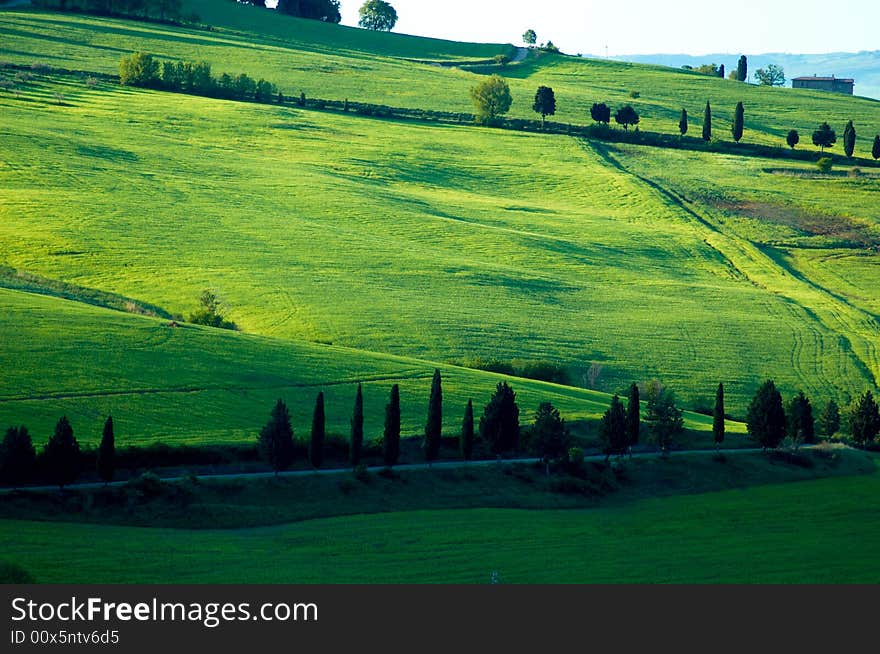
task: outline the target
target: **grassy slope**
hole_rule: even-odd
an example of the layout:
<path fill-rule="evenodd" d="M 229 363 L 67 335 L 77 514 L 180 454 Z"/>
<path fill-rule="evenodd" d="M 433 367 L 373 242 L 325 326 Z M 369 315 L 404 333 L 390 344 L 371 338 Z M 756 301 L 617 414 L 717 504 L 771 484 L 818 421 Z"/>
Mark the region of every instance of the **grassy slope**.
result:
<path fill-rule="evenodd" d="M 217 33 L 79 16 L 22 12 L 0 12 L 0 59 L 21 63 L 37 61 L 74 68 L 116 73 L 121 55 L 139 49 L 166 57 L 210 61 L 217 70 L 243 71 L 275 81 L 287 95 L 304 90 L 309 96 L 357 100 L 419 108 L 471 111 L 468 90 L 480 77 L 466 71 L 407 63 L 399 57 L 436 58 L 495 54 L 505 46 L 475 46 L 364 31 L 277 16 L 228 3 L 217 3 L 217 8 L 200 12 L 221 28 Z M 867 157 L 873 136 L 880 130 L 880 104 L 876 101 L 818 92 L 750 86 L 675 69 L 572 57 L 549 56 L 501 71 L 510 81 L 514 98 L 512 116 L 533 117 L 531 106 L 536 86 L 548 83 L 556 90 L 560 122 L 588 123 L 591 103 L 602 100 L 616 106 L 631 102 L 642 116 L 642 129 L 676 134 L 681 107 L 689 109 L 693 132 L 699 132 L 706 100 L 713 102 L 715 135 L 730 140 L 730 118 L 738 100 L 746 104 L 746 140 L 782 145 L 788 129 L 800 129 L 803 147 L 808 147 L 810 133 L 820 121 L 829 120 L 841 135 L 846 119 L 854 119 L 859 131 L 858 151 Z M 631 90 L 641 93 L 638 99 L 629 98 Z"/>
<path fill-rule="evenodd" d="M 863 345 L 854 352 L 839 342 L 838 325 L 822 321 L 779 294 L 801 302 L 785 271 L 763 262 L 757 287 L 742 249 L 767 225 L 753 225 L 744 246 L 738 232 L 718 234 L 636 177 L 624 175 L 603 150 L 565 138 L 448 127 L 425 127 L 101 86 L 93 90 L 68 80 L 61 88 L 34 82 L 26 95 L 0 99 L 8 118 L 7 149 L 0 172 L 6 201 L 0 211 L 5 265 L 117 293 L 177 312 L 189 312 L 201 288 L 214 287 L 231 306 L 232 318 L 248 331 L 286 338 L 330 341 L 352 347 L 446 361 L 466 356 L 548 358 L 582 366 L 598 360 L 606 369 L 601 388 L 618 391 L 630 380 L 662 375 L 689 399 L 705 393 L 719 377 L 730 383 L 731 406 L 741 409 L 761 376 L 776 376 L 787 390 L 802 385 L 823 395 L 865 386 L 878 365 Z M 652 149 L 644 158 L 685 176 L 694 155 Z M 852 187 L 842 205 L 860 215 L 870 203 L 873 189 Z M 62 88 L 71 106 L 52 105 L 53 89 Z M 103 125 L 119 116 L 127 117 L 110 133 Z M 865 327 L 863 339 L 876 343 L 876 333 Z"/>
<path fill-rule="evenodd" d="M 350 516 L 253 529 L 198 531 L 55 523 L 48 530 L 46 523 L 0 520 L 0 549 L 46 583 L 156 582 L 199 583 L 488 582 L 490 573 L 497 570 L 503 583 L 610 583 L 625 582 L 746 583 L 878 583 L 880 575 L 876 554 L 880 541 L 873 501 L 880 490 L 880 476 L 840 477 L 699 494 L 645 499 L 591 509 L 532 511 L 495 509 L 464 509 Z"/>
<path fill-rule="evenodd" d="M 26 422 L 38 444 L 44 441 L 60 414 L 69 415 L 81 443 L 97 445 L 104 416 L 113 413 L 119 446 L 165 441 L 169 443 L 252 442 L 277 397 L 283 397 L 290 406 L 296 434 L 303 439 L 309 432 L 315 396 L 320 389 L 326 394 L 328 431 L 346 436 L 357 381 L 364 381 L 366 435 L 370 438 L 381 435 L 384 408 L 392 383 L 401 384 L 404 434 L 421 434 L 433 368 L 429 362 L 349 350 L 341 347 L 291 342 L 191 326 L 171 330 L 164 321 L 91 307 L 58 299 L 0 289 L 0 331 L 6 340 L 0 352 L 0 367 L 4 372 L 0 393 L 0 425 Z M 527 380 L 512 380 L 525 424 L 540 401 L 551 400 L 569 420 L 597 418 L 609 403 L 607 395 Z M 472 397 L 477 408 L 484 405 L 502 376 L 442 365 L 446 432 L 457 434 L 466 401 Z M 689 414 L 688 428 L 711 430 L 711 418 Z M 742 424 L 728 423 L 731 433 L 743 433 Z"/>
<path fill-rule="evenodd" d="M 623 174 L 601 151 L 568 138 L 498 132 L 468 127 L 429 127 L 100 86 L 92 90 L 67 79 L 61 87 L 34 81 L 22 96 L 0 98 L 7 120 L 4 137 L 10 146 L 0 157 L 2 264 L 130 297 L 175 312 L 188 313 L 201 289 L 213 286 L 231 307 L 231 317 L 248 332 L 293 339 L 315 340 L 439 361 L 458 360 L 465 356 L 547 358 L 586 368 L 594 360 L 605 366 L 600 388 L 615 392 L 634 379 L 662 376 L 688 399 L 709 394 L 719 378 L 729 383 L 730 406 L 741 411 L 761 376 L 776 376 L 786 389 L 815 384 L 815 365 L 832 370 L 822 395 L 865 386 L 875 362 L 842 346 L 832 329 L 779 295 L 788 278 L 770 266 L 758 287 L 731 265 L 739 241 L 720 236 L 638 179 Z M 69 106 L 55 106 L 51 94 L 60 87 Z M 802 360 L 791 361 L 793 348 L 803 347 Z"/>

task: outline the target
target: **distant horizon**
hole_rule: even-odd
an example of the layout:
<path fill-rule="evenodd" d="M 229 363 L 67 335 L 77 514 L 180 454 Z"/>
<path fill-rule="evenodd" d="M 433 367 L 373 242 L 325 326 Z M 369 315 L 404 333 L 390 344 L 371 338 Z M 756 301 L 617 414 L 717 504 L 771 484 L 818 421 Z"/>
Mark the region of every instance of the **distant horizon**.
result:
<path fill-rule="evenodd" d="M 550 40 L 565 53 L 607 57 L 633 55 L 678 54 L 692 56 L 725 53 L 736 54 L 819 54 L 875 52 L 879 46 L 873 29 L 880 21 L 880 3 L 868 3 L 863 0 L 837 0 L 831 13 L 817 0 L 780 0 L 770 3 L 763 0 L 740 0 L 736 20 L 724 17 L 708 19 L 693 10 L 693 3 L 683 0 L 669 0 L 661 5 L 644 0 L 632 0 L 626 13 L 607 3 L 590 0 L 545 0 L 538 9 L 531 2 L 491 0 L 476 3 L 469 0 L 446 0 L 439 11 L 422 0 L 390 0 L 400 18 L 394 32 L 457 41 L 521 44 L 521 36 L 526 29 L 535 29 L 539 43 Z M 362 0 L 341 0 L 342 25 L 356 26 Z M 828 29 L 829 19 L 837 25 L 844 16 L 858 16 L 845 29 Z"/>

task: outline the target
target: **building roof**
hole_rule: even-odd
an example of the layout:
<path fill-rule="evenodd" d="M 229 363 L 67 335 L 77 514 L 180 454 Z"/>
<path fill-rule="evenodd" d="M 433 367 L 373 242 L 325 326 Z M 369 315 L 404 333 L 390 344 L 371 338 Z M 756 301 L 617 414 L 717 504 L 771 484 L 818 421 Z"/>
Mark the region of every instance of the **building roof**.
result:
<path fill-rule="evenodd" d="M 831 77 L 806 76 L 802 77 L 793 78 L 793 81 L 812 81 L 835 82 L 850 83 L 854 83 L 854 79 L 850 78 L 837 78 L 833 76 Z"/>

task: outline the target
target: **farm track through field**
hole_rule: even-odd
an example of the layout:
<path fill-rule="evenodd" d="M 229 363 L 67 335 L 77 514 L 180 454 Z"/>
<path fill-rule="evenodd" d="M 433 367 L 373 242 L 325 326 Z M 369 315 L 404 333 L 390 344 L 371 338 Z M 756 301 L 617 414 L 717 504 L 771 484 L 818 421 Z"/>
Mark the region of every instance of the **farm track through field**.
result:
<path fill-rule="evenodd" d="M 405 374 L 376 376 L 353 379 L 324 381 L 323 382 L 279 384 L 273 385 L 197 387 L 163 388 L 131 389 L 108 391 L 62 392 L 23 396 L 12 396 L 0 397 L 0 403 L 27 402 L 61 400 L 87 398 L 125 396 L 192 394 L 208 392 L 237 392 L 277 390 L 300 388 L 317 388 L 394 381 L 428 380 L 432 378 L 434 372 L 427 371 Z"/>
<path fill-rule="evenodd" d="M 401 464 L 393 467 L 396 472 L 454 469 L 473 467 L 506 466 L 519 464 L 532 465 L 542 462 L 537 458 L 520 458 L 516 459 L 485 459 L 466 461 L 437 461 L 433 463 Z M 342 468 L 326 469 L 290 470 L 277 473 L 270 472 L 229 473 L 198 475 L 198 479 L 226 481 L 301 477 L 352 474 L 352 468 Z M 676 450 L 665 454 L 659 451 L 636 452 L 627 458 L 642 460 L 658 459 L 671 456 L 678 457 L 753 454 L 767 451 L 760 448 L 735 448 Z M 64 490 L 85 490 L 124 486 L 131 481 L 130 480 L 106 483 L 102 482 L 85 482 L 66 486 Z M 17 488 L 0 488 L 0 494 L 16 492 L 58 492 L 58 485 Z M 592 454 L 584 457 L 584 462 L 602 462 L 610 458 L 603 454 Z M 169 483 L 188 481 L 192 476 L 161 477 L 161 481 Z M 367 467 L 368 471 L 375 473 L 387 468 L 381 465 Z M 803 445 L 801 449 L 813 449 L 816 445 Z M 623 460 L 628 457 L 618 457 Z"/>
<path fill-rule="evenodd" d="M 821 344 L 822 336 L 817 324 L 840 339 L 844 350 L 850 353 L 854 364 L 872 385 L 878 385 L 877 372 L 880 366 L 876 343 L 880 338 L 880 324 L 873 315 L 855 306 L 846 299 L 814 282 L 767 252 L 765 247 L 743 238 L 713 220 L 706 208 L 688 200 L 674 190 L 629 169 L 612 154 L 609 146 L 580 139 L 581 146 L 588 152 L 595 152 L 610 166 L 642 183 L 660 196 L 666 205 L 680 211 L 696 222 L 697 226 L 710 232 L 704 242 L 716 252 L 747 280 L 757 287 L 785 299 L 785 306 L 796 322 L 805 326 L 816 335 L 816 350 Z M 815 363 L 815 357 L 806 349 L 803 336 L 795 330 L 792 357 L 792 366 L 806 386 L 818 390 L 836 385 L 833 371 L 806 369 L 809 363 Z"/>

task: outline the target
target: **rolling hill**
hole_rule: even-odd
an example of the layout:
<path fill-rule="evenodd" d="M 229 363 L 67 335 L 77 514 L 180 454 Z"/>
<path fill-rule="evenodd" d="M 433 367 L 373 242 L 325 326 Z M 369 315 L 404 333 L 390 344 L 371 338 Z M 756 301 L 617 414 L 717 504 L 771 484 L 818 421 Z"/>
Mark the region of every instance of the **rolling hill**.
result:
<path fill-rule="evenodd" d="M 587 369 L 599 370 L 597 390 L 620 393 L 631 381 L 662 377 L 690 406 L 705 405 L 718 381 L 726 381 L 731 410 L 740 415 L 759 381 L 773 376 L 788 394 L 803 388 L 819 402 L 876 386 L 878 327 L 874 286 L 878 232 L 875 175 L 816 177 L 808 164 L 599 144 L 565 137 L 381 120 L 132 89 L 34 71 L 6 70 L 11 90 L 0 97 L 5 119 L 0 167 L 2 265 L 24 273 L 134 299 L 180 316 L 190 313 L 202 288 L 217 290 L 233 319 L 245 332 L 291 343 L 330 342 L 349 349 L 443 363 L 482 359 L 552 360 L 567 367 L 578 384 L 587 384 Z M 288 91 L 307 79 L 320 94 L 442 109 L 468 109 L 467 90 L 480 76 L 471 71 L 412 63 L 409 58 L 486 56 L 505 48 L 378 34 L 276 16 L 230 3 L 192 6 L 214 25 L 211 31 L 94 17 L 23 11 L 0 12 L 0 58 L 19 63 L 40 59 L 60 67 L 110 73 L 127 51 L 148 50 L 163 56 L 201 59 L 276 80 Z M 540 80 L 556 87 L 563 119 L 580 121 L 595 98 L 621 102 L 637 87 L 644 129 L 672 130 L 680 103 L 750 98 L 746 138 L 775 144 L 788 124 L 808 124 L 830 115 L 858 115 L 860 122 L 880 124 L 878 105 L 864 100 L 742 85 L 656 67 L 544 56 L 502 70 L 520 98 Z M 7 410 L 9 420 L 33 420 L 32 416 Z M 521 99 L 513 113 L 529 115 Z"/>

